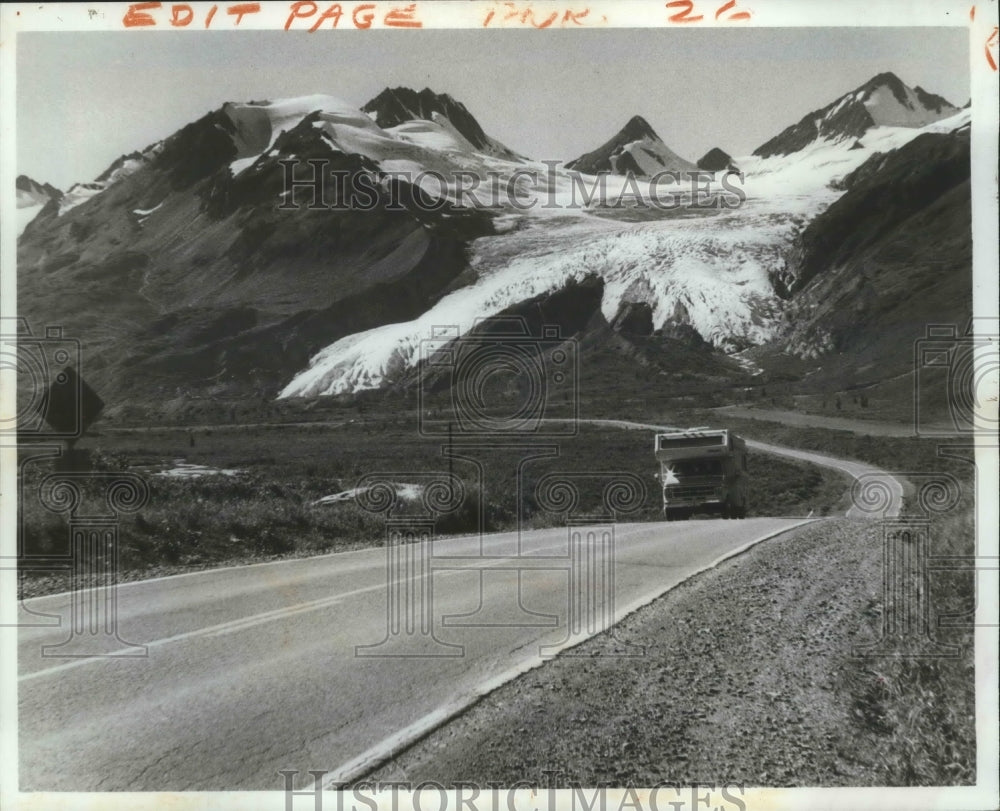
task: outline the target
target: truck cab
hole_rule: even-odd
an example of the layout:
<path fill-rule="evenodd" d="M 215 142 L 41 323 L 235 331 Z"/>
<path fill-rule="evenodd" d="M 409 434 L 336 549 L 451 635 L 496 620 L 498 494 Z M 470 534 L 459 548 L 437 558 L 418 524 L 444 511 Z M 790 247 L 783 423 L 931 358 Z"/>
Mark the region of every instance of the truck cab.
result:
<path fill-rule="evenodd" d="M 748 482 L 746 448 L 745 441 L 726 429 L 698 429 L 656 434 L 654 452 L 660 466 L 659 478 L 663 494 L 663 511 L 668 520 L 683 519 L 700 510 L 717 512 L 726 518 L 743 518 L 747 515 L 748 497 Z"/>

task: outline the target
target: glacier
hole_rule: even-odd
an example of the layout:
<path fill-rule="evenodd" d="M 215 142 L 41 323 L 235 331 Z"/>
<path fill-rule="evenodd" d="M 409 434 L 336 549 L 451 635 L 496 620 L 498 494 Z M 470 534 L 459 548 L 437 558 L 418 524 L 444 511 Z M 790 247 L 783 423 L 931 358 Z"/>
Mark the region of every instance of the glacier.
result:
<path fill-rule="evenodd" d="M 478 320 L 495 314 L 523 300 L 559 289 L 571 281 L 598 274 L 605 282 L 601 312 L 610 320 L 623 302 L 646 302 L 651 308 L 656 329 L 680 315 L 706 340 L 730 353 L 767 341 L 777 333 L 781 307 L 770 278 L 785 269 L 786 254 L 803 226 L 842 194 L 830 185 L 876 153 L 893 150 L 924 132 L 947 132 L 969 124 L 970 110 L 923 127 L 881 126 L 868 131 L 860 148 L 849 141 L 819 140 L 793 155 L 764 158 L 749 155 L 735 160 L 745 173 L 745 204 L 733 210 L 698 212 L 653 210 L 651 218 L 632 223 L 621 217 L 599 216 L 590 208 L 538 207 L 522 212 L 505 212 L 508 228 L 473 242 L 471 264 L 477 280 L 470 286 L 454 291 L 414 321 L 386 325 L 341 339 L 319 351 L 278 395 L 282 398 L 350 393 L 382 387 L 419 362 L 421 341 L 431 338 L 433 327 L 450 326 L 465 334 Z M 570 172 L 557 171 L 554 191 L 549 185 L 530 190 L 540 198 L 567 202 L 571 181 Z M 419 134 L 423 125 L 414 125 L 407 132 Z M 490 165 L 503 166 L 505 162 L 489 158 Z"/>

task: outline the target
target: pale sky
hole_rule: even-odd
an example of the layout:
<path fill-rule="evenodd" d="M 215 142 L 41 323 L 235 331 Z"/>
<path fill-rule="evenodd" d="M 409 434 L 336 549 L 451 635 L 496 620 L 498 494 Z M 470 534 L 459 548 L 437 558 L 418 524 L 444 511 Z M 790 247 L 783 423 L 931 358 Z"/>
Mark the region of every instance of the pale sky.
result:
<path fill-rule="evenodd" d="M 784 128 L 883 71 L 895 72 L 910 87 L 919 85 L 961 107 L 969 98 L 968 32 L 963 28 L 756 29 L 618 29 L 595 31 L 483 31 L 473 30 L 284 32 L 280 31 L 192 32 L 22 33 L 17 38 L 17 104 L 18 172 L 65 189 L 74 182 L 92 180 L 120 155 L 145 147 L 228 101 L 261 100 L 320 93 L 337 96 L 360 107 L 386 86 L 428 87 L 462 101 L 488 133 L 518 152 L 539 159 L 571 159 L 602 144 L 636 114 L 643 115 L 672 150 L 693 161 L 716 145 L 736 156 L 747 154 Z"/>

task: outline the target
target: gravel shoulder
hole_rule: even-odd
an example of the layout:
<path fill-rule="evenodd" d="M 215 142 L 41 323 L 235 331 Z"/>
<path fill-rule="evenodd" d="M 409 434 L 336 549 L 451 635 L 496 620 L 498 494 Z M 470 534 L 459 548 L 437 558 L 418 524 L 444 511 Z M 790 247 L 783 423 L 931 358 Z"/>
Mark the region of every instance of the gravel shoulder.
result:
<path fill-rule="evenodd" d="M 434 731 L 364 778 L 371 781 L 435 781 L 446 785 L 469 781 L 507 785 L 520 781 L 547 787 L 649 785 L 660 782 L 794 786 L 899 785 L 898 771 L 884 754 L 909 745 L 887 719 L 885 703 L 894 691 L 875 658 L 853 658 L 852 649 L 876 642 L 881 630 L 882 550 L 878 523 L 832 518 L 774 538 L 684 583 L 618 625 L 489 694 L 466 713 Z M 969 682 L 952 678 L 933 700 L 961 711 L 974 730 L 971 665 L 971 633 L 962 648 Z M 939 756 L 955 762 L 954 783 L 974 781 L 975 732 L 959 748 Z M 645 655 L 625 658 L 620 654 L 640 648 Z"/>

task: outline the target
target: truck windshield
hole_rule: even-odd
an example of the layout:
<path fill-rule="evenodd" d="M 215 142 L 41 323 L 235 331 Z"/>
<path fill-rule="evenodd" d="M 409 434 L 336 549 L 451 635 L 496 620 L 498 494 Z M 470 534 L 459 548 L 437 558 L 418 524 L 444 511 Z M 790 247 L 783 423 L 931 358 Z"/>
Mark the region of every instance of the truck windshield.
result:
<path fill-rule="evenodd" d="M 722 475 L 723 471 L 722 461 L 718 459 L 692 459 L 688 460 L 679 460 L 671 465 L 675 475 L 682 476 L 699 476 Z"/>

